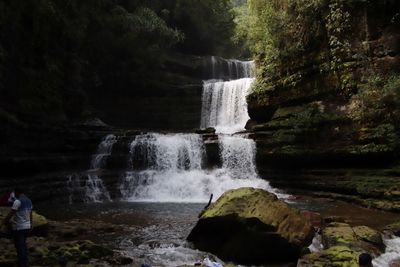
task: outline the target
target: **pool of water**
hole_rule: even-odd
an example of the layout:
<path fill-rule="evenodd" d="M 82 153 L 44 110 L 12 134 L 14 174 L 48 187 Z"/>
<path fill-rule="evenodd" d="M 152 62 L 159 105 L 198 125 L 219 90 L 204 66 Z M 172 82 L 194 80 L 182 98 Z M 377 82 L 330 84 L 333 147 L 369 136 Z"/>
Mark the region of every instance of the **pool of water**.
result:
<path fill-rule="evenodd" d="M 65 221 L 73 219 L 90 219 L 122 225 L 126 231 L 122 234 L 118 233 L 107 240 L 115 248 L 125 255 L 134 259 L 134 267 L 144 263 L 154 266 L 177 266 L 185 264 L 192 265 L 208 256 L 216 261 L 220 261 L 211 254 L 194 249 L 185 239 L 198 220 L 198 215 L 206 203 L 149 203 L 127 202 L 111 202 L 109 203 L 80 204 L 64 205 L 56 204 L 48 206 L 41 204 L 37 205 L 38 212 L 53 220 Z M 390 223 L 400 220 L 400 214 L 379 211 L 365 208 L 339 201 L 332 201 L 325 199 L 318 199 L 307 197 L 299 197 L 289 204 L 303 210 L 304 209 L 320 212 L 323 216 L 340 216 L 347 222 L 354 225 L 367 225 L 378 229 Z"/>

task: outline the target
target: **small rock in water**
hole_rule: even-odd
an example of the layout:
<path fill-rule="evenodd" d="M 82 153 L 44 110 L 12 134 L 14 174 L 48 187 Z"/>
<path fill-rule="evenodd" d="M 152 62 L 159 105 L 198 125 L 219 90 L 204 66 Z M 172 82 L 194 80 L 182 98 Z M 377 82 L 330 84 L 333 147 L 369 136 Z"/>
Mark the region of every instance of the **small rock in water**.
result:
<path fill-rule="evenodd" d="M 203 129 L 199 129 L 195 130 L 195 133 L 200 134 L 215 134 L 216 130 L 216 129 L 212 127 L 210 127 Z"/>

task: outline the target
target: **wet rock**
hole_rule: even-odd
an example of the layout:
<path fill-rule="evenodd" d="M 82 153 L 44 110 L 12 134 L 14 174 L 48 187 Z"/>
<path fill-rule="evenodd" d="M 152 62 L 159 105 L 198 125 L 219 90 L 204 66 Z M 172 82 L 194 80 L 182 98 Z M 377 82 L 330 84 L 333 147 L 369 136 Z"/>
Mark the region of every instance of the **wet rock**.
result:
<path fill-rule="evenodd" d="M 347 267 L 358 267 L 358 255 L 360 254 L 351 249 L 345 246 L 334 246 L 330 248 L 317 253 L 308 254 L 301 258 L 298 262 L 297 267 L 303 267 L 316 266 L 320 267 L 324 266 Z"/>
<path fill-rule="evenodd" d="M 191 232 L 187 239 L 201 250 L 209 251 L 224 260 L 229 260 L 246 264 L 255 264 L 270 261 L 280 262 L 289 261 L 298 257 L 302 248 L 311 242 L 313 231 L 311 224 L 299 211 L 292 208 L 272 194 L 261 189 L 247 188 L 241 188 L 226 192 L 202 214 L 198 222 Z"/>
<path fill-rule="evenodd" d="M 351 266 L 358 267 L 358 255 L 366 251 L 372 255 L 379 255 L 384 251 L 385 247 L 381 235 L 381 233 L 367 226 L 351 226 L 348 224 L 340 222 L 331 222 L 322 230 L 322 241 L 325 249 L 321 251 L 305 255 L 298 261 L 298 267 L 315 266 L 341 266 L 346 267 Z"/>
<path fill-rule="evenodd" d="M 342 246 L 346 246 L 360 252 L 366 251 L 372 254 L 377 255 L 384 251 L 385 246 L 379 232 L 369 227 L 365 226 L 357 226 L 353 227 L 348 224 L 344 223 L 333 222 L 333 223 L 328 224 L 322 233 L 323 240 L 325 247 Z"/>
<path fill-rule="evenodd" d="M 52 241 L 38 237 L 33 237 L 28 239 L 28 245 L 31 263 L 36 265 L 45 266 L 57 266 L 60 260 L 61 260 L 78 264 L 89 264 L 91 259 L 99 259 L 113 255 L 113 251 L 107 247 L 96 244 L 88 240 L 83 240 L 62 242 Z"/>
<path fill-rule="evenodd" d="M 392 232 L 394 235 L 399 236 L 400 236 L 400 222 L 396 222 L 398 223 L 394 223 L 389 225 L 385 227 L 384 226 L 384 230 L 386 230 Z"/>
<path fill-rule="evenodd" d="M 400 267 L 400 259 L 396 259 L 398 260 L 392 260 L 394 261 L 390 262 L 389 267 Z"/>
<path fill-rule="evenodd" d="M 0 238 L 0 245 L 1 249 L 0 258 L 0 266 L 8 267 L 14 267 L 15 265 L 16 258 L 16 254 L 14 246 L 12 240 L 5 238 Z"/>
<path fill-rule="evenodd" d="M 200 134 L 215 134 L 216 130 L 216 129 L 212 127 L 210 127 L 203 129 L 199 129 L 195 130 L 195 133 Z"/>

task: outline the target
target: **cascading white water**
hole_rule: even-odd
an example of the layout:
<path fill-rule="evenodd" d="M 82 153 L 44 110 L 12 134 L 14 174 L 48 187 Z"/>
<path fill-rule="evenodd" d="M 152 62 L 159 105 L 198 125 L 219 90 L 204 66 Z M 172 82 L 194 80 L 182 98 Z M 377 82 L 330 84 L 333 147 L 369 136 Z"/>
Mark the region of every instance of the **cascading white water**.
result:
<path fill-rule="evenodd" d="M 131 145 L 129 161 L 132 169 L 127 172 L 120 186 L 120 190 L 123 198 L 128 201 L 183 202 L 206 202 L 212 192 L 216 199 L 227 190 L 242 187 L 251 187 L 262 188 L 274 193 L 283 198 L 288 196 L 270 187 L 269 183 L 258 176 L 255 164 L 255 141 L 239 136 L 218 135 L 222 167 L 212 170 L 202 169 L 202 160 L 206 156 L 203 141 L 201 135 L 185 134 L 160 134 L 153 133 L 137 136 Z M 213 78 L 227 77 L 237 80 L 223 81 L 212 80 L 204 82 L 203 91 L 201 119 L 201 127 L 215 127 L 219 133 L 232 133 L 243 130 L 248 118 L 246 96 L 253 80 L 253 62 L 249 61 L 228 60 L 211 57 Z"/>
<path fill-rule="evenodd" d="M 110 134 L 104 137 L 98 146 L 96 153 L 92 155 L 92 157 L 90 165 L 90 169 L 83 173 L 76 173 L 69 175 L 67 183 L 69 194 L 69 199 L 70 205 L 76 200 L 87 202 L 96 202 L 111 201 L 110 195 L 101 178 L 99 175 L 99 173 L 104 166 L 106 161 L 107 157 L 111 155 L 112 149 L 117 140 L 115 135 Z"/>
<path fill-rule="evenodd" d="M 98 146 L 96 153 L 96 154 L 92 155 L 92 161 L 91 159 L 90 169 L 93 170 L 97 170 L 103 167 L 105 162 L 106 158 L 111 155 L 112 150 L 113 146 L 117 141 L 116 136 L 112 134 L 108 134 L 110 135 L 105 136 L 102 140 Z"/>
<path fill-rule="evenodd" d="M 392 261 L 400 259 L 400 237 L 392 236 L 383 237 L 384 243 L 386 246 L 385 252 L 378 257 L 374 259 L 373 260 L 373 266 L 376 267 L 389 267 Z"/>
<path fill-rule="evenodd" d="M 247 108 L 246 96 L 251 85 L 254 79 L 252 78 L 243 78 L 238 80 L 228 81 L 219 81 L 211 80 L 203 82 L 202 106 L 201 115 L 201 128 L 214 127 L 218 133 L 232 133 L 243 130 L 246 123 L 249 119 Z"/>
<path fill-rule="evenodd" d="M 124 199 L 128 200 L 137 201 L 179 202 L 183 201 L 188 202 L 200 202 L 204 201 L 202 190 L 197 190 L 201 181 L 197 178 L 202 171 L 201 168 L 204 151 L 203 142 L 201 136 L 193 134 L 170 134 L 166 135 L 154 133 L 136 136 L 135 140 L 131 143 L 130 154 L 130 158 L 131 170 L 127 172 L 120 187 L 121 193 Z"/>
<path fill-rule="evenodd" d="M 203 81 L 202 107 L 201 114 L 201 128 L 214 127 L 218 133 L 225 133 L 229 134 L 243 130 L 246 123 L 249 119 L 247 111 L 247 106 L 246 97 L 254 80 L 253 75 L 253 71 L 254 65 L 252 61 L 224 60 L 217 60 L 213 56 L 212 63 L 213 77 L 219 79 L 223 70 L 222 65 L 227 65 L 228 79 L 235 79 L 230 81 L 216 80 Z"/>
<path fill-rule="evenodd" d="M 229 177 L 227 184 L 230 186 L 221 186 L 221 190 L 217 190 L 220 195 L 227 190 L 235 188 L 246 187 L 250 187 L 261 188 L 275 194 L 280 198 L 287 199 L 289 196 L 270 186 L 269 182 L 260 178 L 257 172 L 257 169 L 255 164 L 256 150 L 256 145 L 254 140 L 239 136 L 235 136 L 219 135 L 219 146 L 222 162 L 222 169 L 216 171 L 221 172 Z"/>
<path fill-rule="evenodd" d="M 250 139 L 246 139 L 242 137 L 236 136 L 222 136 L 222 134 L 219 138 L 219 147 L 223 164 L 223 168 L 230 170 L 230 172 L 235 178 L 240 179 L 247 179 L 251 180 L 257 178 L 257 173 L 255 163 L 255 152 L 256 150 L 254 141 Z"/>
<path fill-rule="evenodd" d="M 255 156 L 255 145 L 253 140 L 238 137 L 220 136 L 220 147 L 222 163 L 222 168 L 211 170 L 202 169 L 202 160 L 205 156 L 205 150 L 201 136 L 192 134 L 170 134 L 166 135 L 154 134 L 138 135 L 131 145 L 130 161 L 133 169 L 127 172 L 120 186 L 121 193 L 124 199 L 128 201 L 180 202 L 206 202 L 212 192 L 216 199 L 227 190 L 242 187 L 251 187 L 262 188 L 284 197 L 284 195 L 271 188 L 266 181 L 258 178 L 254 162 Z"/>
<path fill-rule="evenodd" d="M 211 74 L 213 79 L 222 79 L 226 78 L 230 80 L 244 78 L 249 78 L 254 76 L 253 72 L 254 68 L 253 61 L 242 61 L 234 59 L 226 59 L 214 56 L 211 56 Z"/>
<path fill-rule="evenodd" d="M 110 195 L 103 182 L 101 178 L 99 177 L 98 172 L 103 166 L 104 168 L 105 161 L 111 154 L 113 146 L 117 141 L 116 136 L 111 134 L 103 138 L 98 147 L 96 154 L 93 155 L 90 166 L 90 170 L 88 170 L 87 178 L 85 182 L 85 202 L 94 202 L 111 201 Z"/>
<path fill-rule="evenodd" d="M 202 140 L 199 135 L 191 134 L 180 134 L 166 135 L 154 133 L 142 135 L 137 136 L 131 144 L 130 150 L 131 160 L 130 158 L 131 164 L 135 165 L 140 161 L 144 168 L 161 171 L 170 170 L 174 171 L 183 170 L 201 169 L 202 158 L 204 149 Z"/>

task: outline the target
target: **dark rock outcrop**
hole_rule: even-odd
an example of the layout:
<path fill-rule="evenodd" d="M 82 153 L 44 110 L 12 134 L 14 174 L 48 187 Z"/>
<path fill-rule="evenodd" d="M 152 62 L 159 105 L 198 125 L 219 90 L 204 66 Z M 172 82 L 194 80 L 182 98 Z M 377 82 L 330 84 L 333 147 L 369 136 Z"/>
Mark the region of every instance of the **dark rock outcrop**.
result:
<path fill-rule="evenodd" d="M 261 189 L 247 188 L 241 188 L 225 192 L 218 200 L 202 213 L 200 219 L 187 238 L 199 249 L 212 252 L 224 260 L 231 260 L 239 263 L 254 264 L 268 262 L 286 262 L 297 259 L 302 248 L 310 242 L 313 234 L 311 223 L 298 211 L 290 207 L 282 201 L 278 200 L 276 196 Z"/>

